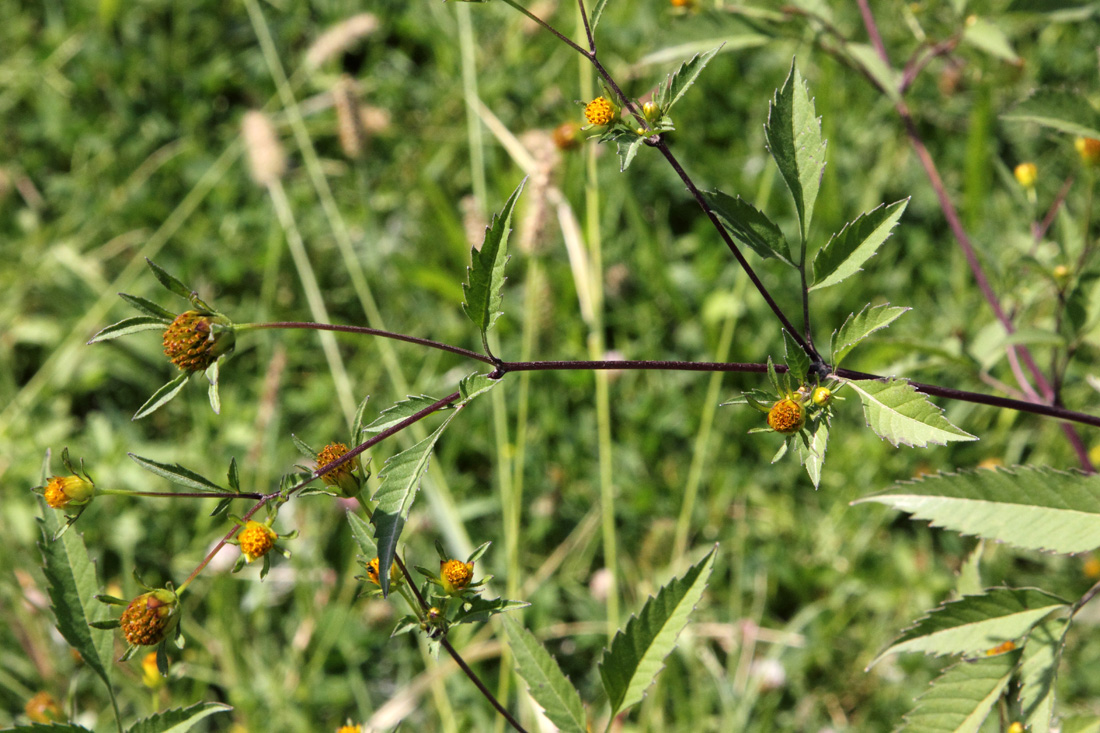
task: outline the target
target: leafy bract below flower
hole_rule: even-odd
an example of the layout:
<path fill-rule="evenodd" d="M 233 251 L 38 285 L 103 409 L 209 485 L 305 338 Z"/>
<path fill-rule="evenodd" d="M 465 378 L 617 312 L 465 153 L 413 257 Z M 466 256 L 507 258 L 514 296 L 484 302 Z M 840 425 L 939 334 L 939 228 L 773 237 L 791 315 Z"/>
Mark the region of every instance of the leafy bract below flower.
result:
<path fill-rule="evenodd" d="M 45 485 L 34 487 L 32 491 L 42 496 L 49 507 L 59 510 L 78 508 L 77 514 L 67 515 L 67 521 L 55 534 L 53 539 L 57 539 L 73 524 L 95 497 L 96 489 L 94 482 L 85 469 L 82 459 L 77 469 L 69 458 L 68 448 L 62 450 L 62 461 L 69 475 L 53 475 Z"/>

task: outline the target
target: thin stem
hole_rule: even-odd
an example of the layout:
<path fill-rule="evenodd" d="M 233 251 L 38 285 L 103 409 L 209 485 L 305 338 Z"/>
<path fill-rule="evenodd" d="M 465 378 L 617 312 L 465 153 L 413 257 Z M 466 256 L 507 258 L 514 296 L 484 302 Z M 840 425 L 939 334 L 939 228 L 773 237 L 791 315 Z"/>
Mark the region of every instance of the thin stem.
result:
<path fill-rule="evenodd" d="M 475 351 L 427 339 L 369 327 L 306 322 L 270 322 L 260 323 L 233 324 L 236 331 L 266 329 L 307 329 L 362 334 L 402 341 L 440 350 L 481 361 L 488 364 L 495 365 L 495 361 L 490 357 Z"/>
<path fill-rule="evenodd" d="M 545 29 L 571 48 L 579 53 L 587 56 L 588 52 L 579 45 L 550 25 L 541 18 L 533 14 L 524 7 L 513 0 L 502 0 L 507 4 L 520 12 L 531 20 Z"/>
<path fill-rule="evenodd" d="M 588 41 L 590 54 L 594 55 L 596 51 L 596 47 L 591 25 L 588 19 L 586 9 L 584 4 L 584 0 L 578 0 L 578 5 L 579 13 Z"/>
<path fill-rule="evenodd" d="M 450 643 L 446 636 L 442 636 L 439 640 L 441 644 L 467 677 L 471 680 L 482 694 L 507 721 L 514 728 L 522 733 L 526 733 L 526 730 L 497 699 L 489 690 Z"/>

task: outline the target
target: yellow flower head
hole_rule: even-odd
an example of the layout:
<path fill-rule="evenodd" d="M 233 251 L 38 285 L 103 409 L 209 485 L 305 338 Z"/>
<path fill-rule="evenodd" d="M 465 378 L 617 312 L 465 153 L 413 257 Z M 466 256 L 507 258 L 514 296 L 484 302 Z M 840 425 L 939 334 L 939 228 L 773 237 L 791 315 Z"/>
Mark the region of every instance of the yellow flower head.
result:
<path fill-rule="evenodd" d="M 814 404 L 818 406 L 823 406 L 829 402 L 832 397 L 832 393 L 830 389 L 826 387 L 819 386 L 814 389 L 812 393 L 811 399 Z"/>
<path fill-rule="evenodd" d="M 354 725 L 345 725 L 340 727 L 337 731 L 337 733 L 361 733 L 361 726 L 356 724 Z"/>
<path fill-rule="evenodd" d="M 133 646 L 152 646 L 162 641 L 175 626 L 179 618 L 178 598 L 175 592 L 163 588 L 150 591 L 135 598 L 127 605 L 120 620 L 120 627 L 128 643 Z"/>
<path fill-rule="evenodd" d="M 277 539 L 277 535 L 268 525 L 254 521 L 248 521 L 240 531 L 237 537 L 241 552 L 248 563 L 264 556 L 273 548 Z"/>
<path fill-rule="evenodd" d="M 440 562 L 440 577 L 444 591 L 450 595 L 459 594 L 466 589 L 472 579 L 473 573 L 473 563 L 465 563 L 455 559 Z"/>
<path fill-rule="evenodd" d="M 359 492 L 361 485 L 359 478 L 354 474 L 355 464 L 350 460 L 320 475 L 324 484 L 335 487 L 344 495 L 350 497 L 356 496 Z M 317 456 L 317 467 L 322 467 L 346 455 L 349 450 L 345 444 L 336 442 L 325 446 Z"/>
<path fill-rule="evenodd" d="M 1030 189 L 1034 188 L 1037 178 L 1037 166 L 1033 163 L 1027 161 L 1016 166 L 1014 170 L 1014 175 L 1018 183 L 1026 189 Z"/>
<path fill-rule="evenodd" d="M 378 586 L 380 586 L 379 575 L 379 558 L 375 557 L 367 563 L 366 570 L 368 580 Z M 396 562 L 391 563 L 390 576 L 391 587 L 403 581 L 404 576 Z"/>
<path fill-rule="evenodd" d="M 35 723 L 65 722 L 66 717 L 58 701 L 48 692 L 40 691 L 30 698 L 25 705 L 24 712 L 29 719 Z"/>
<path fill-rule="evenodd" d="M 141 662 L 142 674 L 142 681 L 144 685 L 154 690 L 158 689 L 164 685 L 166 681 L 164 677 L 160 673 L 157 661 L 157 651 L 151 651 L 143 657 Z"/>
<path fill-rule="evenodd" d="M 166 329 L 163 336 L 164 353 L 181 371 L 190 372 L 206 370 L 221 354 L 225 353 L 232 347 L 234 339 L 232 331 L 214 329 L 214 316 L 195 311 L 184 311 Z"/>
<path fill-rule="evenodd" d="M 615 115 L 615 108 L 609 100 L 602 96 L 600 96 L 588 103 L 585 108 L 585 117 L 591 125 L 598 126 L 602 126 L 610 124 L 613 120 Z"/>
<path fill-rule="evenodd" d="M 1100 165 L 1100 139 L 1093 138 L 1077 137 L 1074 144 L 1077 151 L 1083 162 L 1094 167 Z"/>
<path fill-rule="evenodd" d="M 767 417 L 768 425 L 777 432 L 784 434 L 796 433 L 802 428 L 805 422 L 805 411 L 800 402 L 790 398 L 785 398 L 776 402 L 769 411 Z"/>
<path fill-rule="evenodd" d="M 81 506 L 87 504 L 94 498 L 95 488 L 92 483 L 77 475 L 53 476 L 44 489 L 44 498 L 50 507 L 56 509 L 63 509 L 73 506 Z"/>

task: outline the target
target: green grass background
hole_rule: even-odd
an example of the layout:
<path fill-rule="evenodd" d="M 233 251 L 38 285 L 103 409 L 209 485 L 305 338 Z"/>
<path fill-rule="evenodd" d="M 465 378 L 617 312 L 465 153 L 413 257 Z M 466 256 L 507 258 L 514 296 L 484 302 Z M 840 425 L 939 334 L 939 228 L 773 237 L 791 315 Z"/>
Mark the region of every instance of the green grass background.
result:
<path fill-rule="evenodd" d="M 593 89 L 576 56 L 502 4 L 262 2 L 260 21 L 238 2 L 4 2 L 0 7 L 0 428 L 0 659 L 0 725 L 22 721 L 22 705 L 37 690 L 48 690 L 97 730 L 111 729 L 107 699 L 53 631 L 39 561 L 32 486 L 40 483 L 42 454 L 68 446 L 101 486 L 141 490 L 169 488 L 126 458 L 127 451 L 197 469 L 219 481 L 235 456 L 247 490 L 269 490 L 297 459 L 290 432 L 316 446 L 350 436 L 317 335 L 306 332 L 248 333 L 222 372 L 222 415 L 214 417 L 198 384 L 146 421 L 129 417 L 172 373 L 154 333 L 87 348 L 92 333 L 129 314 L 115 294 L 122 290 L 180 308 L 143 267 L 149 255 L 238 321 L 309 320 L 311 315 L 269 195 L 249 179 L 238 129 L 244 111 L 263 108 L 273 114 L 291 163 L 283 183 L 333 322 L 368 323 L 338 237 L 343 230 L 387 328 L 475 349 L 480 337 L 459 310 L 470 246 L 463 209 L 496 210 L 524 175 L 487 128 L 470 133 L 461 44 L 472 43 L 479 99 L 515 135 L 582 119 L 578 101 Z M 840 407 L 819 492 L 791 460 L 770 466 L 776 437 L 745 434 L 762 421 L 753 410 L 713 405 L 763 381 L 754 376 L 701 374 L 638 372 L 608 380 L 619 621 L 718 542 L 720 554 L 705 598 L 647 699 L 622 721 L 622 731 L 890 730 L 940 667 L 938 661 L 908 656 L 863 669 L 900 629 L 947 596 L 974 541 L 924 527 L 877 506 L 848 503 L 899 479 L 996 460 L 1073 467 L 1076 462 L 1056 424 L 1008 412 L 947 403 L 947 416 L 982 442 L 922 450 L 894 449 L 866 431 L 854 397 Z M 861 276 L 814 296 L 817 341 L 868 302 L 913 306 L 915 311 L 854 355 L 847 366 L 988 392 L 977 373 L 984 359 L 997 379 L 1011 380 L 982 302 L 891 105 L 796 22 L 778 39 L 724 11 L 675 14 L 664 2 L 610 2 L 598 33 L 603 61 L 634 95 L 647 93 L 678 61 L 646 61 L 665 50 L 675 59 L 728 42 L 675 112 L 671 146 L 700 185 L 747 197 L 793 234 L 793 208 L 762 143 L 768 102 L 796 55 L 829 141 L 828 162 L 811 234 L 815 246 L 861 212 L 911 195 L 902 225 Z M 360 568 L 341 504 L 318 496 L 286 505 L 275 528 L 302 532 L 265 580 L 208 568 L 185 596 L 186 647 L 159 693 L 142 687 L 137 660 L 119 670 L 126 718 L 207 699 L 234 705 L 209 730 L 332 731 L 347 719 L 365 722 L 392 700 L 406 700 L 404 730 L 498 730 L 501 723 L 470 683 L 411 636 L 391 637 L 393 605 L 357 599 Z M 522 621 L 544 640 L 598 718 L 602 714 L 596 663 L 607 638 L 596 381 L 590 373 L 546 373 L 509 377 L 492 399 L 476 402 L 444 437 L 404 538 L 410 562 L 429 565 L 437 537 L 457 556 L 486 539 L 495 543 L 477 569 L 530 603 Z M 1049 329 L 1051 283 L 1044 273 L 1079 249 L 1085 185 L 1075 187 L 1048 238 L 1033 254 L 1027 228 L 1034 215 L 1009 173 L 1023 159 L 1039 164 L 1039 201 L 1048 205 L 1066 177 L 1080 173 L 1069 138 L 998 118 L 1040 84 L 1097 93 L 1097 22 L 1001 13 L 1002 2 L 968 9 L 1001 25 L 1022 60 L 1012 64 L 966 44 L 919 76 L 908 100 L 998 291 L 1030 327 Z M 606 148 L 589 169 L 585 151 L 565 151 L 552 175 L 592 240 L 599 231 L 605 299 L 600 337 L 624 358 L 759 361 L 782 355 L 779 327 L 667 166 L 644 149 L 626 175 Z M 133 596 L 133 568 L 151 585 L 185 578 L 228 525 L 208 516 L 212 503 L 103 497 L 78 522 L 104 585 Z M 497 354 L 519 359 L 526 333 L 534 359 L 588 358 L 589 336 L 560 232 L 552 216 L 541 248 L 512 254 Z M 337 337 L 356 400 L 370 394 L 373 414 L 410 392 L 442 396 L 479 365 L 414 347 L 362 338 Z M 987 548 L 982 562 L 986 582 L 1041 586 L 1072 599 L 1092 584 L 1079 559 Z M 364 102 L 389 114 L 359 162 L 342 156 L 327 95 L 342 70 L 358 79 Z M 960 26 L 952 2 L 874 3 L 896 65 L 915 49 L 914 22 L 936 41 Z M 1066 709 L 1097 710 L 1099 643 L 1081 623 L 1070 641 L 1059 697 Z M 302 69 L 304 53 L 324 29 L 364 10 L 378 16 L 378 31 L 314 71 Z M 536 724 L 513 679 L 500 685 L 501 638 L 493 626 L 454 638 L 528 725 Z M 257 34 L 268 33 L 303 113 L 314 154 L 298 146 Z M 1088 410 L 1097 396 L 1084 382 L 1095 352 L 1087 345 L 1067 376 L 1066 404 Z M 770 261 L 758 269 L 783 308 L 798 312 L 797 279 Z M 819 3 L 843 33 L 865 40 L 856 10 L 845 3 Z M 674 552 L 677 522 L 690 481 L 699 487 L 683 552 Z M 577 25 L 571 3 L 541 3 L 540 11 L 571 34 Z M 312 154 L 332 191 L 336 212 L 326 212 L 308 172 Z M 392 439 L 372 451 L 375 468 L 406 443 Z M 519 525 L 507 526 L 508 501 L 519 501 Z"/>

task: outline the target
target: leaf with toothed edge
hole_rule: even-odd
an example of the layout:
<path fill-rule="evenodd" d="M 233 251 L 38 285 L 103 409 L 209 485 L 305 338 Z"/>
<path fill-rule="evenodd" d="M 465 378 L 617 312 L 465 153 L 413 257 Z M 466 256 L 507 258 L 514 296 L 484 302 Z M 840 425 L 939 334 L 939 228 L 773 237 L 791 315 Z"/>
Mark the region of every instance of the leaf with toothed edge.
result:
<path fill-rule="evenodd" d="M 916 447 L 926 447 L 929 443 L 942 444 L 954 441 L 969 441 L 978 439 L 953 425 L 942 414 L 942 410 L 930 402 L 926 395 L 919 392 L 904 379 L 890 379 L 885 381 L 869 380 L 853 380 L 846 383 L 859 395 L 863 403 L 868 426 L 878 435 L 896 446 L 903 444 Z"/>
<path fill-rule="evenodd" d="M 514 618 L 504 617 L 504 624 L 513 658 L 516 664 L 516 670 L 527 684 L 532 697 L 543 709 L 548 719 L 560 730 L 567 733 L 587 733 L 587 721 L 582 701 L 575 687 L 564 674 L 554 659 L 533 634 L 522 627 Z"/>
<path fill-rule="evenodd" d="M 471 249 L 471 265 L 468 269 L 468 282 L 462 285 L 466 300 L 462 307 L 464 312 L 481 331 L 483 344 L 488 353 L 487 334 L 501 313 L 502 288 L 505 281 L 504 270 L 508 258 L 507 249 L 512 213 L 526 180 L 525 178 L 510 196 L 502 210 L 492 218 L 480 250 L 476 248 Z"/>
<path fill-rule="evenodd" d="M 201 702 L 186 708 L 180 708 L 162 711 L 136 722 L 132 727 L 128 729 L 127 733 L 185 733 L 202 720 L 212 715 L 233 710 L 232 706 L 221 703 L 207 702 Z"/>
<path fill-rule="evenodd" d="M 951 667 L 933 682 L 931 688 L 918 699 L 916 707 L 905 716 L 904 733 L 977 733 L 994 705 L 1001 698 L 1019 659 L 1019 651 L 980 659 L 963 661 Z"/>
<path fill-rule="evenodd" d="M 142 405 L 131 419 L 135 421 L 143 418 L 161 408 L 170 401 L 185 387 L 190 374 L 183 373 L 161 387 Z"/>

